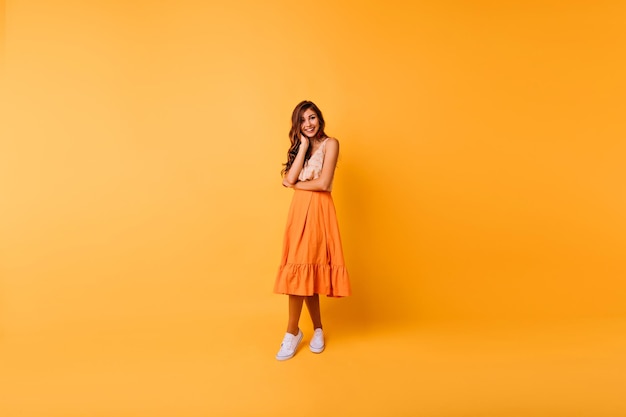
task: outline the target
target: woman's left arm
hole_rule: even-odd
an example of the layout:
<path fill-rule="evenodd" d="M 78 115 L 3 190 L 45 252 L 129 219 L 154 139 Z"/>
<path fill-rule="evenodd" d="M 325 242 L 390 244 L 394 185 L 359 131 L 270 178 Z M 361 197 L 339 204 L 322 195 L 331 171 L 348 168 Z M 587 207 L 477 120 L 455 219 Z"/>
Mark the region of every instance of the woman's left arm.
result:
<path fill-rule="evenodd" d="M 333 179 L 339 152 L 339 142 L 334 138 L 328 138 L 325 149 L 324 161 L 321 174 L 318 178 L 312 180 L 296 182 L 293 187 L 294 189 L 314 191 L 330 191 L 331 189 Z"/>

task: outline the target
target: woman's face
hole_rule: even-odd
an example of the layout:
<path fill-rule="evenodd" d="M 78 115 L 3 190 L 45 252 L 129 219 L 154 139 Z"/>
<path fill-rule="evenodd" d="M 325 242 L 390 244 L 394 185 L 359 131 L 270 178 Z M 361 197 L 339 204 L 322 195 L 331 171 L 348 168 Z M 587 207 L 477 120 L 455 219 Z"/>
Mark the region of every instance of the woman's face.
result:
<path fill-rule="evenodd" d="M 309 138 L 314 138 L 317 134 L 319 130 L 319 120 L 316 113 L 313 109 L 307 109 L 303 114 L 301 121 L 301 130 L 303 134 Z"/>

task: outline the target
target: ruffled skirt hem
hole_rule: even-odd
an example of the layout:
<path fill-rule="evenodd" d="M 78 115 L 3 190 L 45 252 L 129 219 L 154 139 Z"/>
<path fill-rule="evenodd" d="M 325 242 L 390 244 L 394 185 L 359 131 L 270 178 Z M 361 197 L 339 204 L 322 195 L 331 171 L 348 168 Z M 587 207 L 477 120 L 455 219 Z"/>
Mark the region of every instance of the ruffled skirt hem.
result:
<path fill-rule="evenodd" d="M 324 295 L 331 297 L 345 297 L 351 294 L 347 270 L 345 266 L 328 265 L 318 264 L 285 264 L 280 267 L 277 279 L 274 288 L 274 293 L 304 296 L 309 296 L 317 294 Z"/>

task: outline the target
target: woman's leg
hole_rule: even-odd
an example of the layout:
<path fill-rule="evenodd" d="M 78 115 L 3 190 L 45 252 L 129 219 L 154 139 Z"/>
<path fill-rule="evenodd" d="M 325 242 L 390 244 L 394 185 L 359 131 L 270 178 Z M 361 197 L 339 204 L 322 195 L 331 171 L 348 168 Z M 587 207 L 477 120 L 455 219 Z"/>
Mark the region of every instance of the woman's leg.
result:
<path fill-rule="evenodd" d="M 302 309 L 303 304 L 305 297 L 303 296 L 289 295 L 289 316 L 288 321 L 287 332 L 297 336 L 299 327 L 299 321 Z"/>
<path fill-rule="evenodd" d="M 321 314 L 320 307 L 319 295 L 317 294 L 311 296 L 307 296 L 305 300 L 306 302 L 307 308 L 313 324 L 313 329 L 322 328 Z"/>

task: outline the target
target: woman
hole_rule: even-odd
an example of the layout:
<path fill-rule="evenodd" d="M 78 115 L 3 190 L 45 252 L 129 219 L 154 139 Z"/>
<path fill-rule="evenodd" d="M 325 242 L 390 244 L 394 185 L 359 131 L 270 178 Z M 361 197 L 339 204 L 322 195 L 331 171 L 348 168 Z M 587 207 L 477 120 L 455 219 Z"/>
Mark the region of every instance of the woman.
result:
<path fill-rule="evenodd" d="M 303 337 L 299 324 L 302 307 L 305 302 L 313 323 L 314 333 L 309 345 L 311 352 L 321 353 L 325 346 L 319 299 L 320 294 L 332 297 L 350 296 L 349 277 L 345 266 L 334 204 L 331 195 L 332 184 L 339 151 L 339 144 L 337 139 L 326 136 L 324 119 L 319 108 L 311 101 L 303 101 L 296 106 L 292 114 L 292 126 L 289 134 L 291 142 L 287 161 L 283 170 L 283 186 L 295 189 L 289 212 L 284 239 L 282 259 L 273 292 L 289 295 L 289 312 L 287 330 L 276 358 L 281 361 L 293 357 Z"/>

